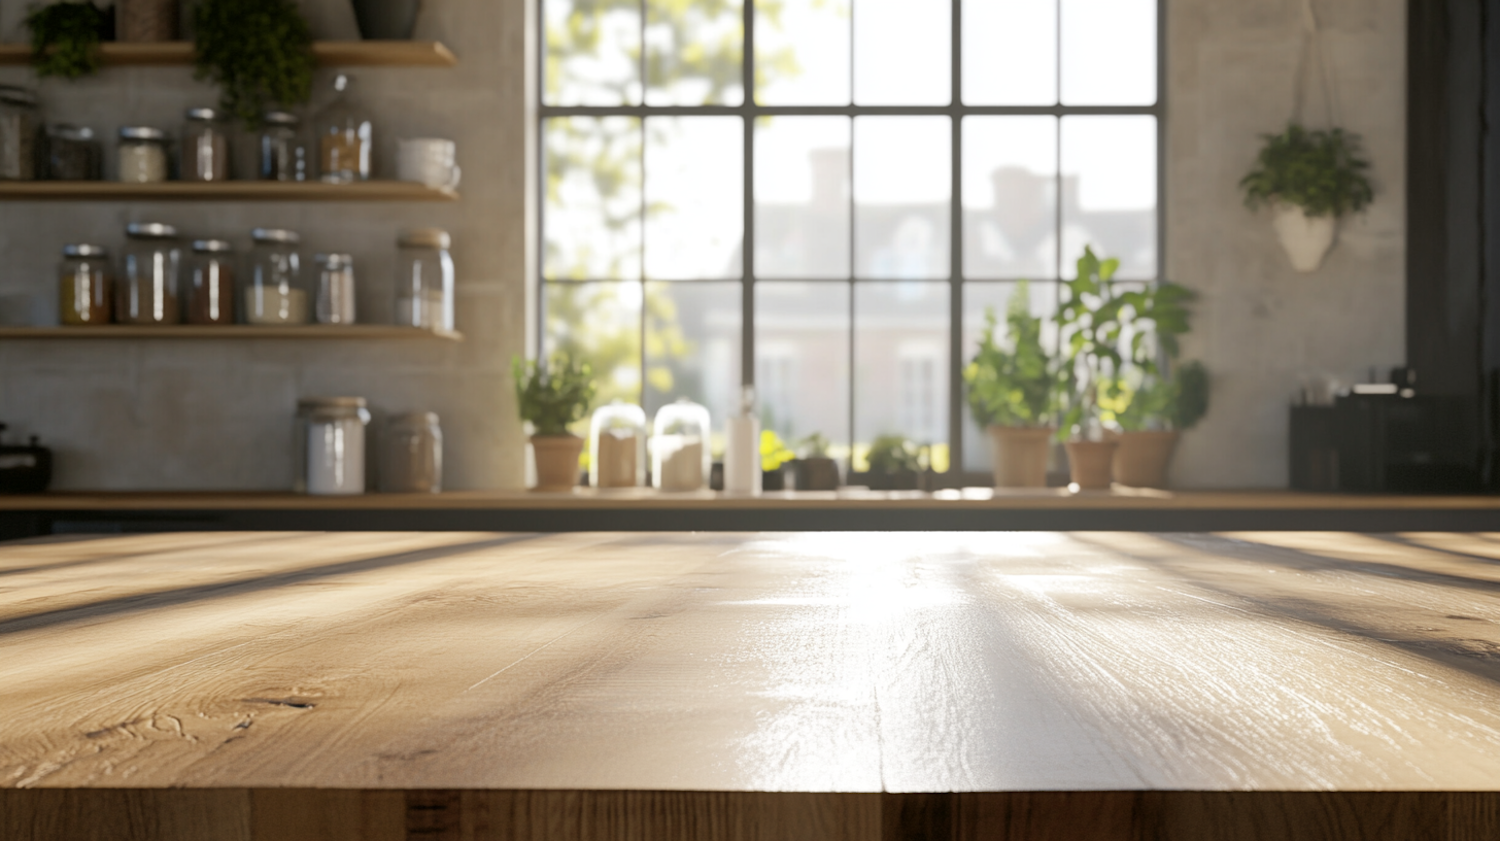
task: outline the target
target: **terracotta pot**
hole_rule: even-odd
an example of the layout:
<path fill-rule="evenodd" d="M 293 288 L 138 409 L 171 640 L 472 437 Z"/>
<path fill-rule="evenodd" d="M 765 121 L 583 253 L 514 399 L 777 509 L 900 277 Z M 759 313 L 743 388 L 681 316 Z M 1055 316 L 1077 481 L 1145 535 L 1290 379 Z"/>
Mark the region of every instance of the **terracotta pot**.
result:
<path fill-rule="evenodd" d="M 995 487 L 1046 487 L 1046 481 L 1048 456 L 1055 429 L 990 426 L 987 430 L 991 444 L 991 460 Z"/>
<path fill-rule="evenodd" d="M 1308 217 L 1299 206 L 1281 205 L 1275 212 L 1273 224 L 1282 245 L 1296 270 L 1305 273 L 1316 271 L 1333 243 L 1337 225 L 1337 218 L 1332 216 Z"/>
<path fill-rule="evenodd" d="M 532 435 L 530 440 L 533 447 L 538 484 L 532 490 L 544 492 L 568 492 L 577 486 L 580 475 L 579 459 L 585 442 L 583 438 L 571 434 L 561 435 Z"/>
<path fill-rule="evenodd" d="M 1080 489 L 1089 490 L 1108 490 L 1111 486 L 1113 457 L 1119 444 L 1115 441 L 1072 441 L 1065 444 L 1069 460 L 1071 482 Z"/>
<path fill-rule="evenodd" d="M 1137 431 L 1120 433 L 1117 439 L 1118 445 L 1113 458 L 1113 475 L 1114 481 L 1126 486 L 1149 488 L 1167 488 L 1167 470 L 1179 436 L 1177 431 Z"/>

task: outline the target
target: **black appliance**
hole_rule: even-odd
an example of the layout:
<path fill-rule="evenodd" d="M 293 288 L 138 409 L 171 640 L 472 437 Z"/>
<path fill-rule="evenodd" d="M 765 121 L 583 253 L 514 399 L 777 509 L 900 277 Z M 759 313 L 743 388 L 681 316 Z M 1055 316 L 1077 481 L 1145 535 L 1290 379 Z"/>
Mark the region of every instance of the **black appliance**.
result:
<path fill-rule="evenodd" d="M 37 436 L 31 436 L 28 445 L 8 445 L 3 442 L 3 433 L 7 427 L 0 423 L 0 493 L 40 493 L 46 491 L 52 476 L 52 452 L 38 444 Z"/>
<path fill-rule="evenodd" d="M 1290 484 L 1293 489 L 1311 491 L 1427 493 L 1468 493 L 1482 489 L 1477 463 L 1479 444 L 1471 419 L 1476 410 L 1471 398 L 1429 395 L 1402 396 L 1399 392 L 1388 394 L 1350 394 L 1337 397 L 1333 406 L 1292 406 L 1290 436 Z"/>

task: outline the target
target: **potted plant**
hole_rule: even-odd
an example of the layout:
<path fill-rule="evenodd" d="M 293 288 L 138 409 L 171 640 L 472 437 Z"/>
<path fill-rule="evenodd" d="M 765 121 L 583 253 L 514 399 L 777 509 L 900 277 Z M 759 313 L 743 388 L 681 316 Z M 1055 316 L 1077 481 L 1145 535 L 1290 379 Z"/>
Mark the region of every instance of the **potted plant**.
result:
<path fill-rule="evenodd" d="M 771 430 L 762 430 L 760 434 L 760 452 L 762 463 L 762 491 L 780 491 L 786 489 L 785 474 L 782 467 L 795 460 L 796 454 L 788 448 L 778 434 Z"/>
<path fill-rule="evenodd" d="M 869 463 L 868 483 L 871 490 L 916 490 L 922 465 L 919 448 L 902 435 L 880 435 L 873 441 L 867 456 Z"/>
<path fill-rule="evenodd" d="M 828 455 L 830 445 L 828 439 L 819 432 L 815 432 L 800 441 L 801 454 L 797 462 L 797 489 L 802 490 L 835 490 L 839 487 L 841 479 L 838 463 Z"/>
<path fill-rule="evenodd" d="M 1200 362 L 1193 361 L 1173 368 L 1167 375 L 1153 374 L 1143 376 L 1140 383 L 1129 389 L 1123 406 L 1115 418 L 1123 431 L 1118 435 L 1119 445 L 1114 454 L 1112 469 L 1114 481 L 1132 487 L 1165 488 L 1168 466 L 1181 432 L 1194 426 L 1207 412 L 1209 396 L 1208 372 Z"/>
<path fill-rule="evenodd" d="M 986 311 L 986 326 L 975 355 L 963 371 L 969 407 L 975 422 L 989 434 L 994 482 L 997 487 L 1045 487 L 1048 455 L 1054 430 L 1051 424 L 1056 407 L 1056 375 L 1053 362 L 1041 344 L 1042 320 L 1029 312 L 1029 289 L 1023 280 L 1009 299 L 1006 314 L 1006 335 L 1003 343 L 997 339 L 997 319 L 993 310 Z"/>
<path fill-rule="evenodd" d="M 420 0 L 353 0 L 353 7 L 361 37 L 366 40 L 410 40 L 413 34 L 418 13 L 422 4 Z"/>
<path fill-rule="evenodd" d="M 578 483 L 580 475 L 580 459 L 585 439 L 571 433 L 568 427 L 586 417 L 596 391 L 590 366 L 585 362 L 574 360 L 566 354 L 558 354 L 549 360 L 531 361 L 513 357 L 512 366 L 520 419 L 533 427 L 530 439 L 534 453 L 537 477 L 536 491 L 571 491 Z"/>
<path fill-rule="evenodd" d="M 202 0 L 193 9 L 196 56 L 195 78 L 212 82 L 221 88 L 221 107 L 249 127 L 259 126 L 264 113 L 273 106 L 288 107 L 304 104 L 310 100 L 314 64 L 311 28 L 293 0 Z"/>
<path fill-rule="evenodd" d="M 1266 135 L 1254 168 L 1239 182 L 1248 208 L 1272 207 L 1275 231 L 1297 272 L 1315 272 L 1334 240 L 1338 219 L 1346 213 L 1360 211 L 1372 201 L 1373 190 L 1365 174 L 1370 165 L 1361 154 L 1358 136 L 1340 129 L 1308 130 L 1293 122 L 1282 133 Z"/>
<path fill-rule="evenodd" d="M 30 34 L 31 62 L 39 77 L 58 76 L 69 79 L 75 79 L 95 73 L 100 68 L 99 43 L 111 37 L 114 29 L 113 10 L 101 10 L 88 0 L 73 2 L 69 0 L 31 8 L 23 20 Z"/>
<path fill-rule="evenodd" d="M 1111 484 L 1113 456 L 1119 442 L 1104 433 L 1104 406 L 1117 390 L 1125 359 L 1118 346 L 1124 334 L 1126 306 L 1130 299 L 1118 294 L 1112 280 L 1120 262 L 1115 258 L 1101 260 L 1087 246 L 1078 260 L 1076 278 L 1065 283 L 1066 296 L 1057 315 L 1064 354 L 1059 373 L 1067 403 L 1060 434 L 1065 438 L 1072 486 L 1081 489 L 1108 489 Z"/>

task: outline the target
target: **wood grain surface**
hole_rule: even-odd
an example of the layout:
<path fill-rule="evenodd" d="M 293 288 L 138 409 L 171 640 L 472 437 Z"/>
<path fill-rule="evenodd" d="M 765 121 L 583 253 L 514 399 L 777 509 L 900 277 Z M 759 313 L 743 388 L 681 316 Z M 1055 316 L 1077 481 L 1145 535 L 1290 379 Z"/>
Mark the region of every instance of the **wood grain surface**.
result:
<path fill-rule="evenodd" d="M 1500 534 L 1184 534 L 222 534 L 43 539 L 0 548 L 0 838 L 1016 838 L 1495 838 L 1500 771 Z"/>

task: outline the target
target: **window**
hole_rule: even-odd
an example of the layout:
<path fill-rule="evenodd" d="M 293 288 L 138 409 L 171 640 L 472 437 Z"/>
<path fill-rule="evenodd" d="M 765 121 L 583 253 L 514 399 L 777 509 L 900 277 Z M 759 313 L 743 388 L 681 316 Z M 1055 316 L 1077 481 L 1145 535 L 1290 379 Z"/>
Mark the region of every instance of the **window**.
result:
<path fill-rule="evenodd" d="M 640 401 L 649 413 L 682 395 L 703 402 L 718 421 L 736 409 L 741 382 L 757 384 L 763 423 L 791 442 L 821 432 L 858 468 L 873 437 L 896 432 L 931 447 L 932 464 L 958 481 L 987 469 L 986 439 L 968 418 L 958 371 L 976 343 L 988 307 L 1001 311 L 1025 278 L 1035 313 L 1055 312 L 1060 284 L 1085 245 L 1122 260 L 1121 278 L 1151 283 L 1161 272 L 1159 0 L 543 0 L 540 136 L 542 153 L 541 352 L 565 349 L 593 361 L 602 397 Z"/>

